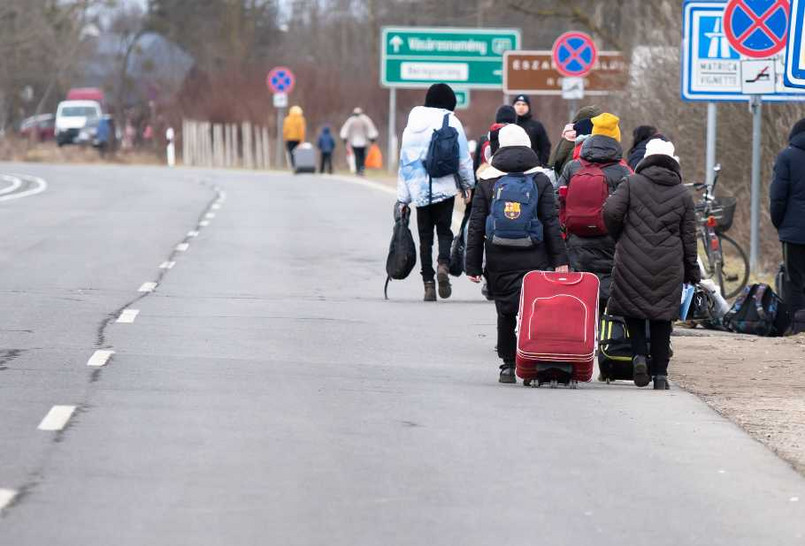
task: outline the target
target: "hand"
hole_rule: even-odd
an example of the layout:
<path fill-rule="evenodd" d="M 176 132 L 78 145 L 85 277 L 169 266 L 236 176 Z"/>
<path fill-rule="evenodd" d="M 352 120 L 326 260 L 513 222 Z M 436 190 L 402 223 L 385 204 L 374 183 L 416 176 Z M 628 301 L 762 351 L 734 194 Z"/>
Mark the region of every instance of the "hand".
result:
<path fill-rule="evenodd" d="M 472 194 L 473 196 L 472 190 L 465 190 L 463 194 L 463 197 L 465 205 L 470 205 L 472 201 Z"/>
<path fill-rule="evenodd" d="M 560 273 L 565 273 L 563 274 L 569 273 L 569 266 L 567 265 L 563 265 L 555 268 L 555 272 Z"/>
<path fill-rule="evenodd" d="M 480 276 L 473 276 L 469 275 L 467 276 L 470 281 L 477 284 L 481 283 L 482 279 L 482 277 Z"/>

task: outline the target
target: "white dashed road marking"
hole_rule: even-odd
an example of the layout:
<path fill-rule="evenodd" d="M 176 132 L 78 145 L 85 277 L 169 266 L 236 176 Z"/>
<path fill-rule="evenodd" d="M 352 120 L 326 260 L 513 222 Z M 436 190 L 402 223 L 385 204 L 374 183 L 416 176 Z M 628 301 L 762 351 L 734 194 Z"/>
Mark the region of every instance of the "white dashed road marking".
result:
<path fill-rule="evenodd" d="M 205 215 L 205 218 L 211 219 L 215 218 L 216 214 L 211 212 Z"/>
<path fill-rule="evenodd" d="M 13 501 L 17 494 L 17 490 L 7 489 L 0 489 L 0 512 L 9 505 Z"/>
<path fill-rule="evenodd" d="M 167 261 L 160 264 L 159 268 L 162 269 L 166 269 L 170 270 L 171 269 L 175 266 L 176 262 L 174 261 Z"/>
<path fill-rule="evenodd" d="M 152 292 L 157 288 L 158 284 L 155 282 L 144 282 L 138 290 L 138 292 L 144 293 L 151 292 Z"/>
<path fill-rule="evenodd" d="M 116 323 L 125 323 L 130 324 L 134 322 L 140 311 L 135 309 L 125 309 L 120 315 Z"/>
<path fill-rule="evenodd" d="M 199 231 L 190 231 L 189 233 L 188 231 L 187 237 L 192 238 L 194 238 L 198 236 L 199 235 Z"/>
<path fill-rule="evenodd" d="M 61 405 L 57 405 L 52 407 L 48 413 L 39 424 L 38 429 L 44 431 L 56 431 L 61 430 L 64 428 L 76 409 L 76 406 Z"/>
<path fill-rule="evenodd" d="M 204 227 L 206 227 L 210 225 L 210 222 L 206 220 L 199 222 L 199 226 Z"/>
<path fill-rule="evenodd" d="M 190 245 L 187 243 L 181 243 L 176 246 L 176 251 L 183 252 L 187 251 L 188 250 Z"/>
<path fill-rule="evenodd" d="M 87 366 L 92 367 L 102 367 L 106 365 L 111 357 L 116 353 L 111 350 L 97 350 L 87 362 Z"/>
<path fill-rule="evenodd" d="M 212 210 L 219 210 L 221 209 L 221 205 L 220 203 L 216 203 L 211 206 Z"/>

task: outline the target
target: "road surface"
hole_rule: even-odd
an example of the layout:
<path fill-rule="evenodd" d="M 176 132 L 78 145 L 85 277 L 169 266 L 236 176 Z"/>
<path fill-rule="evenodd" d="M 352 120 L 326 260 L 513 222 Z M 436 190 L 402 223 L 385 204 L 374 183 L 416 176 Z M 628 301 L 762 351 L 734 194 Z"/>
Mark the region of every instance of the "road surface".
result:
<path fill-rule="evenodd" d="M 384 261 L 390 234 L 393 195 L 374 186 L 332 178 L 178 169 L 0 164 L 0 174 L 28 176 L 7 195 L 46 186 L 42 191 L 0 203 L 0 303 L 3 314 L 0 353 L 0 544 L 16 545 L 408 545 L 784 545 L 805 543 L 805 478 L 693 396 L 678 389 L 661 393 L 626 385 L 583 384 L 578 390 L 533 389 L 497 384 L 494 307 L 481 298 L 477 287 L 460 278 L 451 301 L 425 305 L 417 277 L 390 285 L 390 302 L 382 299 Z M 0 179 L 0 192 L 16 183 Z"/>

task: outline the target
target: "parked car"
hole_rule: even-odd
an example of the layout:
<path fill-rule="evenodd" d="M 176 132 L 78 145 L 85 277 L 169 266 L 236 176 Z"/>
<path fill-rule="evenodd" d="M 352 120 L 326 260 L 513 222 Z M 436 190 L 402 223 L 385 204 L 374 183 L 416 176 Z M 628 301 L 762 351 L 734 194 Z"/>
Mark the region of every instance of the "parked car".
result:
<path fill-rule="evenodd" d="M 91 129 L 93 124 L 97 124 L 97 120 L 103 115 L 101 104 L 96 101 L 75 100 L 77 101 L 64 101 L 59 104 L 56 115 L 55 126 L 55 134 L 58 146 L 75 143 L 82 130 L 86 128 Z"/>
<path fill-rule="evenodd" d="M 55 138 L 55 114 L 42 114 L 24 119 L 20 125 L 19 134 L 26 139 L 32 137 L 41 142 Z"/>

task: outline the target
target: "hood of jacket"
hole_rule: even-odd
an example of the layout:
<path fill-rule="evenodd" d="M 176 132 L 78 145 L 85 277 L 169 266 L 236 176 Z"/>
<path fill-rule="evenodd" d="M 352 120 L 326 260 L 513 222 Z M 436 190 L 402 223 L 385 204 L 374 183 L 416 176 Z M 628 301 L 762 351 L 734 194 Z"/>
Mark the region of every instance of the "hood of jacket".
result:
<path fill-rule="evenodd" d="M 303 115 L 303 111 L 301 107 L 297 106 L 292 106 L 289 111 L 289 115 L 292 116 L 301 116 Z"/>
<path fill-rule="evenodd" d="M 415 106 L 409 114 L 407 129 L 415 133 L 420 133 L 431 130 L 438 123 L 440 126 L 443 119 L 446 114 L 451 114 L 450 110 L 421 106 Z"/>
<path fill-rule="evenodd" d="M 792 146 L 802 150 L 805 150 L 805 133 L 799 133 L 791 136 L 789 143 Z"/>
<path fill-rule="evenodd" d="M 329 136 L 331 132 L 331 129 L 328 127 L 324 127 L 322 130 L 322 134 L 326 136 Z"/>
<path fill-rule="evenodd" d="M 679 163 L 671 157 L 664 155 L 651 155 L 643 159 L 638 166 L 637 173 L 660 185 L 669 186 L 681 184 L 682 180 L 681 169 Z"/>
<path fill-rule="evenodd" d="M 492 156 L 491 167 L 482 172 L 481 178 L 487 180 L 500 177 L 510 173 L 531 173 L 538 172 L 540 163 L 537 155 L 530 147 L 522 146 L 509 147 L 501 148 Z"/>
<path fill-rule="evenodd" d="M 599 115 L 603 113 L 599 107 L 595 105 L 591 105 L 589 106 L 585 106 L 579 109 L 573 119 L 573 123 L 575 123 L 586 119 L 590 119 Z"/>
<path fill-rule="evenodd" d="M 584 141 L 581 151 L 581 158 L 592 163 L 603 163 L 616 162 L 622 160 L 623 152 L 621 144 L 613 138 L 601 135 L 593 135 Z"/>

